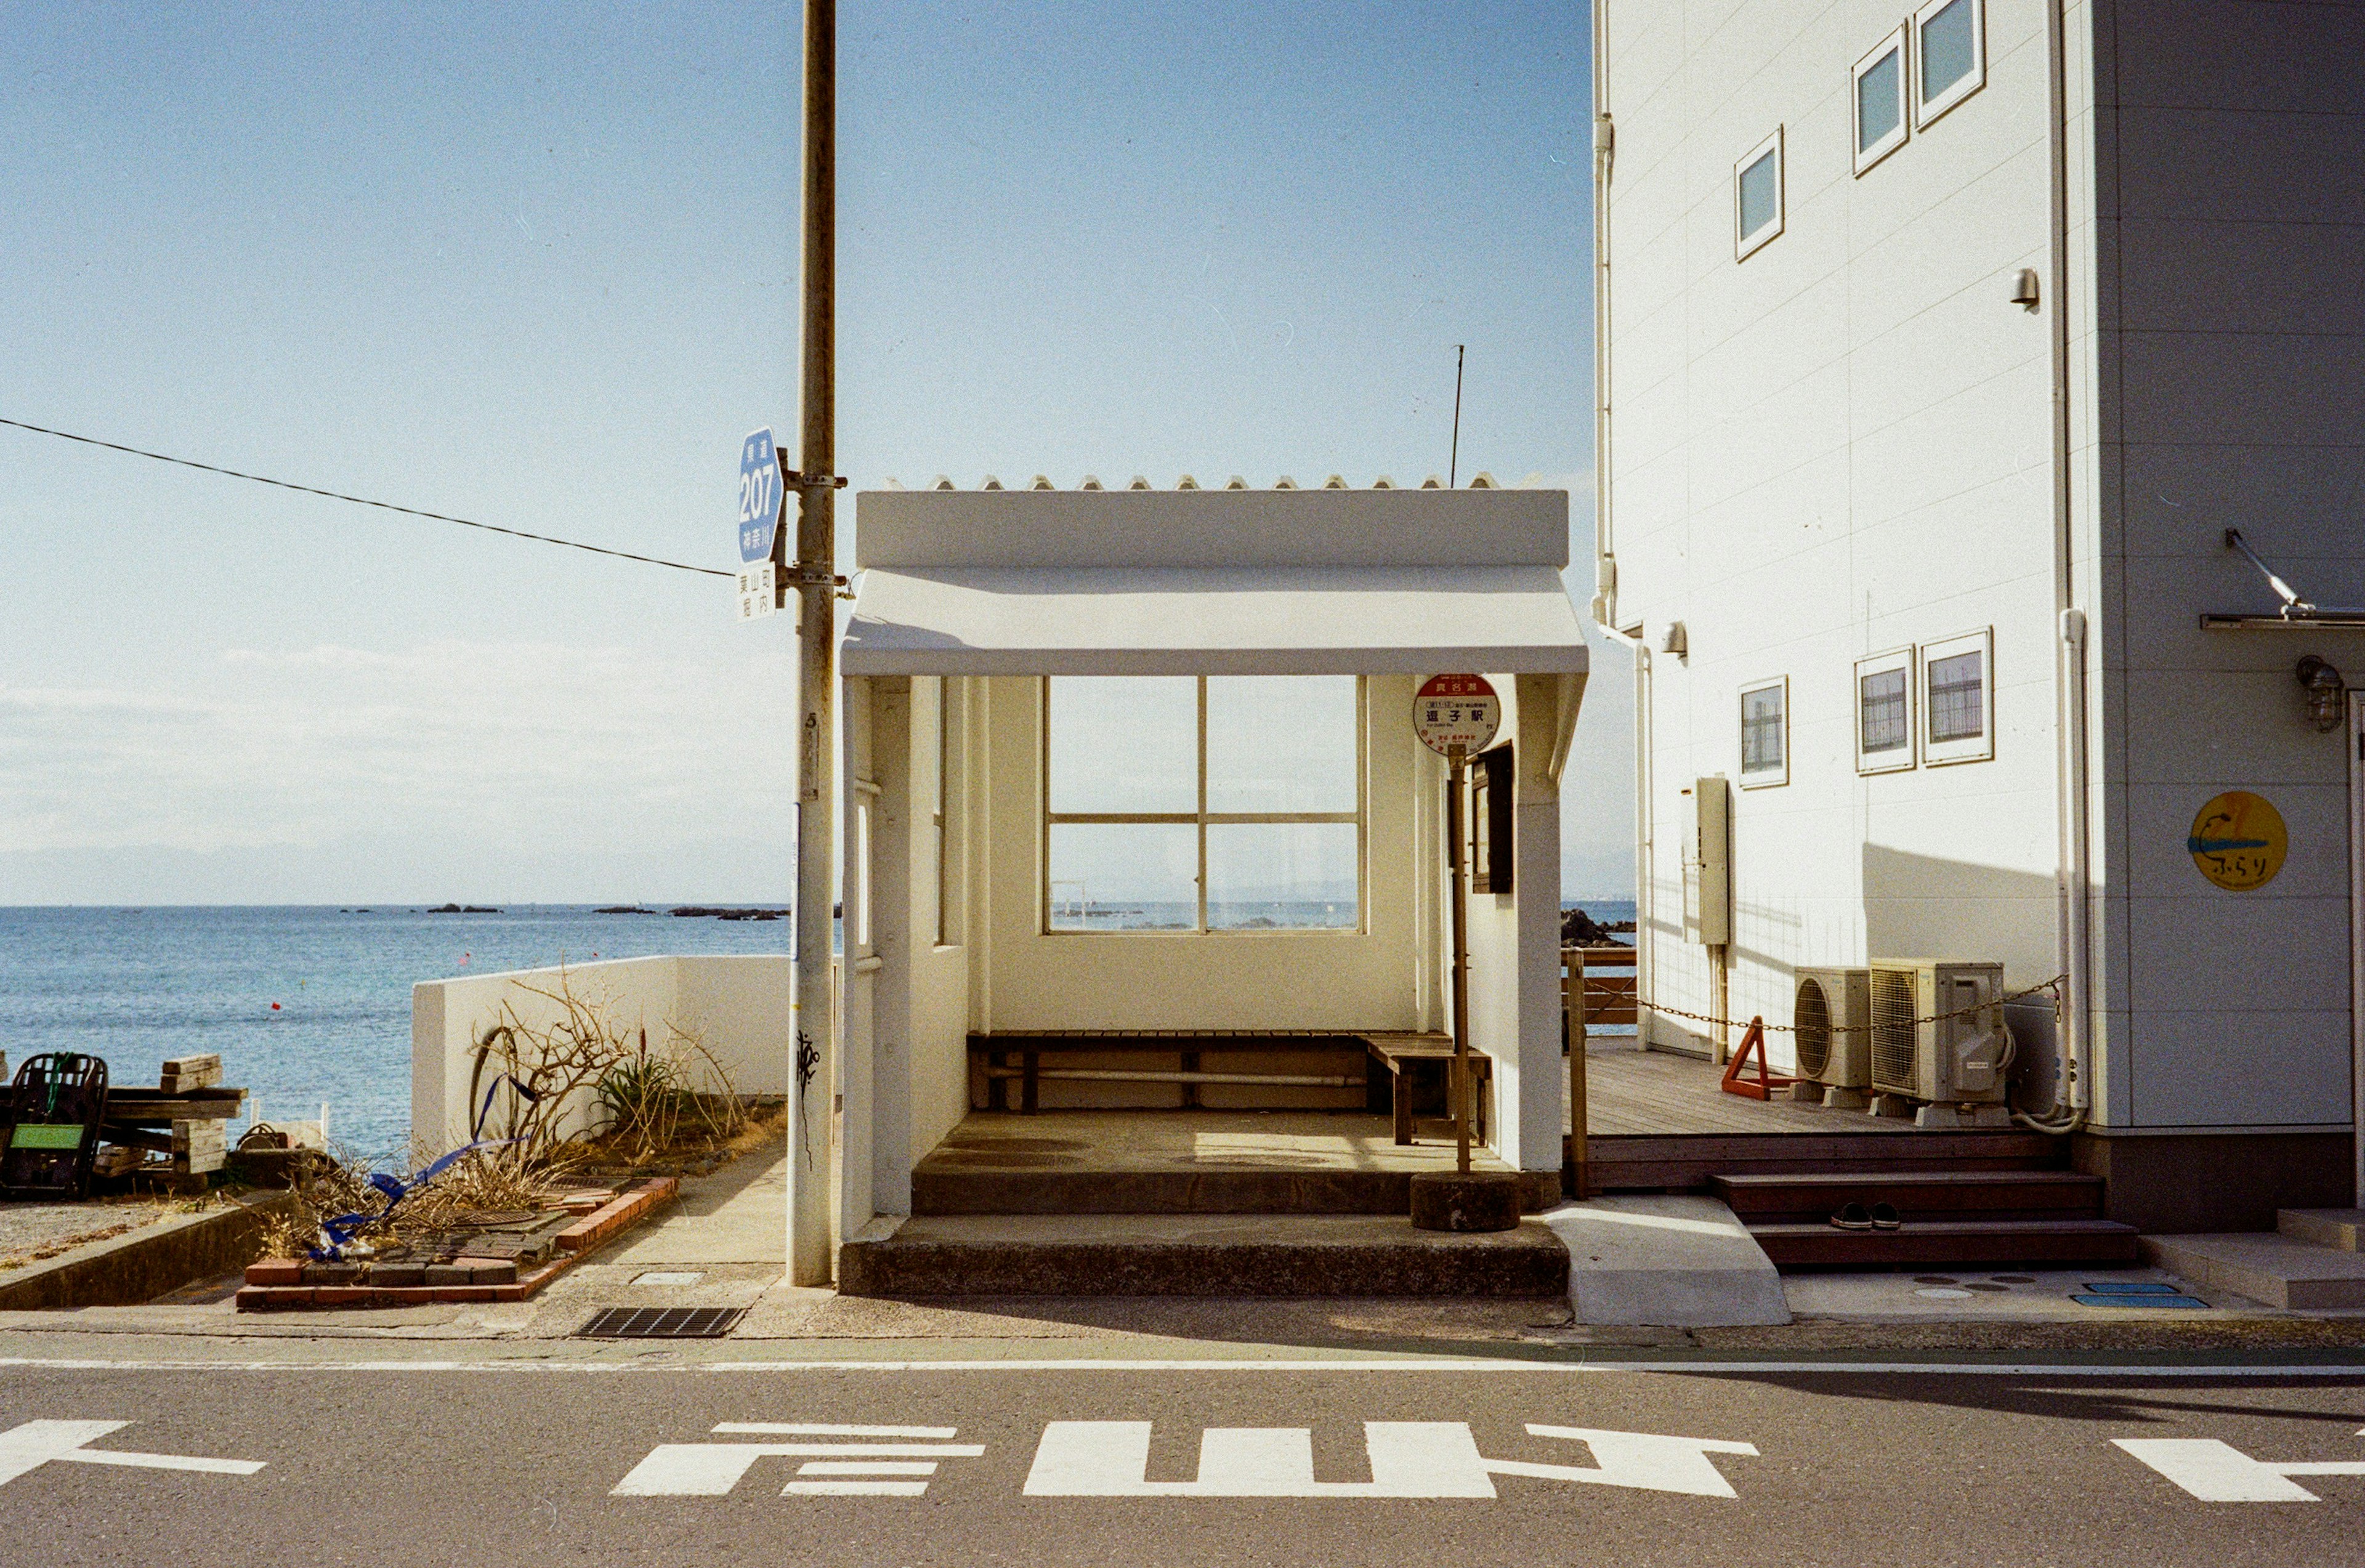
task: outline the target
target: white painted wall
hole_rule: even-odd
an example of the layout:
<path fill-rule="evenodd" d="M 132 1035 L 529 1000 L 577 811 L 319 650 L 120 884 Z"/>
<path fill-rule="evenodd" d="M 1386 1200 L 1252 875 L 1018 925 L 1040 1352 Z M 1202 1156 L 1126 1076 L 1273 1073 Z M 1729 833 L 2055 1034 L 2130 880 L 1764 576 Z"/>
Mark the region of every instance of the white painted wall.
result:
<path fill-rule="evenodd" d="M 476 1041 L 501 1018 L 504 1002 L 532 1025 L 548 1024 L 562 1011 L 543 993 L 557 989 L 562 974 L 576 996 L 600 1004 L 612 1020 L 629 1030 L 647 1029 L 654 1048 L 668 1022 L 695 1036 L 726 1072 L 739 1094 L 784 1095 L 787 1084 L 791 961 L 785 954 L 646 958 L 424 981 L 413 989 L 412 1137 L 415 1152 L 430 1156 L 467 1142 L 476 1108 L 468 1103 Z M 597 1124 L 597 1101 L 587 1093 L 569 1107 L 561 1127 L 571 1134 Z M 702 1076 L 694 1087 L 716 1092 L 723 1085 Z"/>
<path fill-rule="evenodd" d="M 1788 1023 L 1796 966 L 1933 954 L 2001 959 L 2015 984 L 2053 975 L 2056 863 L 2049 346 L 2046 320 L 2007 303 L 2008 274 L 2047 259 L 2046 77 L 2041 7 L 2034 0 L 1989 0 L 1987 85 L 1859 179 L 1851 174 L 1850 66 L 1899 24 L 1899 8 L 1861 0 L 1810 10 L 1777 3 L 1642 5 L 1609 0 L 1607 106 L 1618 127 L 1611 207 L 1612 507 L 1621 616 L 1655 644 L 1682 622 L 1689 658 L 1655 655 L 1648 688 L 1651 991 L 1676 1008 L 1710 1010 L 1706 953 L 1681 934 L 1684 793 L 1701 774 L 1739 775 L 1739 689 L 1772 676 L 1789 677 L 1789 782 L 1734 792 L 1731 1011 Z M 1998 735 L 1996 760 L 1859 778 L 1852 742 L 1855 659 L 1992 626 Z M 1733 260 L 1732 163 L 1778 126 L 1786 135 L 1785 232 L 1742 262 Z M 1653 1038 L 1699 1048 L 1704 1026 L 1661 1017 Z"/>

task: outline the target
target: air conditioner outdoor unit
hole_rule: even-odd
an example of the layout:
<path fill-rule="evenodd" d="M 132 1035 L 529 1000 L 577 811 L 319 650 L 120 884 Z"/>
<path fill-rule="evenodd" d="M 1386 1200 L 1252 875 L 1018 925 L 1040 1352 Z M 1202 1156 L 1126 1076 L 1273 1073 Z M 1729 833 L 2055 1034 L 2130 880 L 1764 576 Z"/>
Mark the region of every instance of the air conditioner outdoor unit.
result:
<path fill-rule="evenodd" d="M 1871 1082 L 1871 1016 L 1869 970 L 1864 968 L 1803 968 L 1797 971 L 1793 1016 L 1799 1075 L 1822 1086 L 1821 1103 L 1831 1108 L 1862 1109 L 1867 1104 L 1866 1090 Z"/>
<path fill-rule="evenodd" d="M 1915 1120 L 1924 1126 L 2008 1126 L 2006 1070 L 2012 1051 L 2002 1012 L 2002 967 L 1998 963 L 1877 959 L 1870 965 L 1871 1082 L 1876 1092 L 1922 1103 Z"/>

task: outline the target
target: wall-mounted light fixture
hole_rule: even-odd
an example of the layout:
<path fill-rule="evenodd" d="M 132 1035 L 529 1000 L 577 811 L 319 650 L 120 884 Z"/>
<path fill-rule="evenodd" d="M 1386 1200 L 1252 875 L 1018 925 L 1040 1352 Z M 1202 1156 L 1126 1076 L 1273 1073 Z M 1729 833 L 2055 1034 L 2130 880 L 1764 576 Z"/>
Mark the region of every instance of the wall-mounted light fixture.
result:
<path fill-rule="evenodd" d="M 1665 633 L 1663 647 L 1664 652 L 1683 660 L 1687 660 L 1688 648 L 1687 630 L 1684 622 L 1676 621 L 1669 624 Z"/>
<path fill-rule="evenodd" d="M 2012 274 L 2010 297 L 2011 302 L 2033 312 L 2038 308 L 2040 301 L 2039 274 L 2034 268 L 2020 268 Z"/>
<path fill-rule="evenodd" d="M 2300 658 L 2294 669 L 2295 678 L 2303 690 L 2309 717 L 2316 731 L 2328 732 L 2337 728 L 2344 722 L 2347 688 L 2339 670 L 2319 656 L 2312 654 Z"/>

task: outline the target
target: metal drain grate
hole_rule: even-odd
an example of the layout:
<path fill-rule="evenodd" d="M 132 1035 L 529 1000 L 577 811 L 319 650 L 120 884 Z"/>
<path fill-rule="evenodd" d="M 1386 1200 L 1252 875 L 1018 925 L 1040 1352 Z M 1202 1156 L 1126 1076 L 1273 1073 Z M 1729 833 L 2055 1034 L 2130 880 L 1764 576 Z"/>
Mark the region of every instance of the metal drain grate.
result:
<path fill-rule="evenodd" d="M 725 1337 L 745 1314 L 746 1308 L 689 1307 L 612 1307 L 602 1310 L 577 1332 L 576 1337 L 614 1338 L 702 1338 Z"/>

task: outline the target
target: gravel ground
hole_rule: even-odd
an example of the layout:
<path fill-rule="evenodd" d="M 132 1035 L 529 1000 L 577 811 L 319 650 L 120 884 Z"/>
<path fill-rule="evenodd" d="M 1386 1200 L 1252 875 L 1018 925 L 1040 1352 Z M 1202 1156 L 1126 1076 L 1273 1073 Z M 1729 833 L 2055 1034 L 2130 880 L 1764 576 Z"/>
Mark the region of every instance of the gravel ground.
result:
<path fill-rule="evenodd" d="M 54 1256 L 82 1243 L 124 1235 L 180 1212 L 181 1201 L 138 1200 L 71 1204 L 0 1203 L 0 1270 L 17 1268 Z"/>

